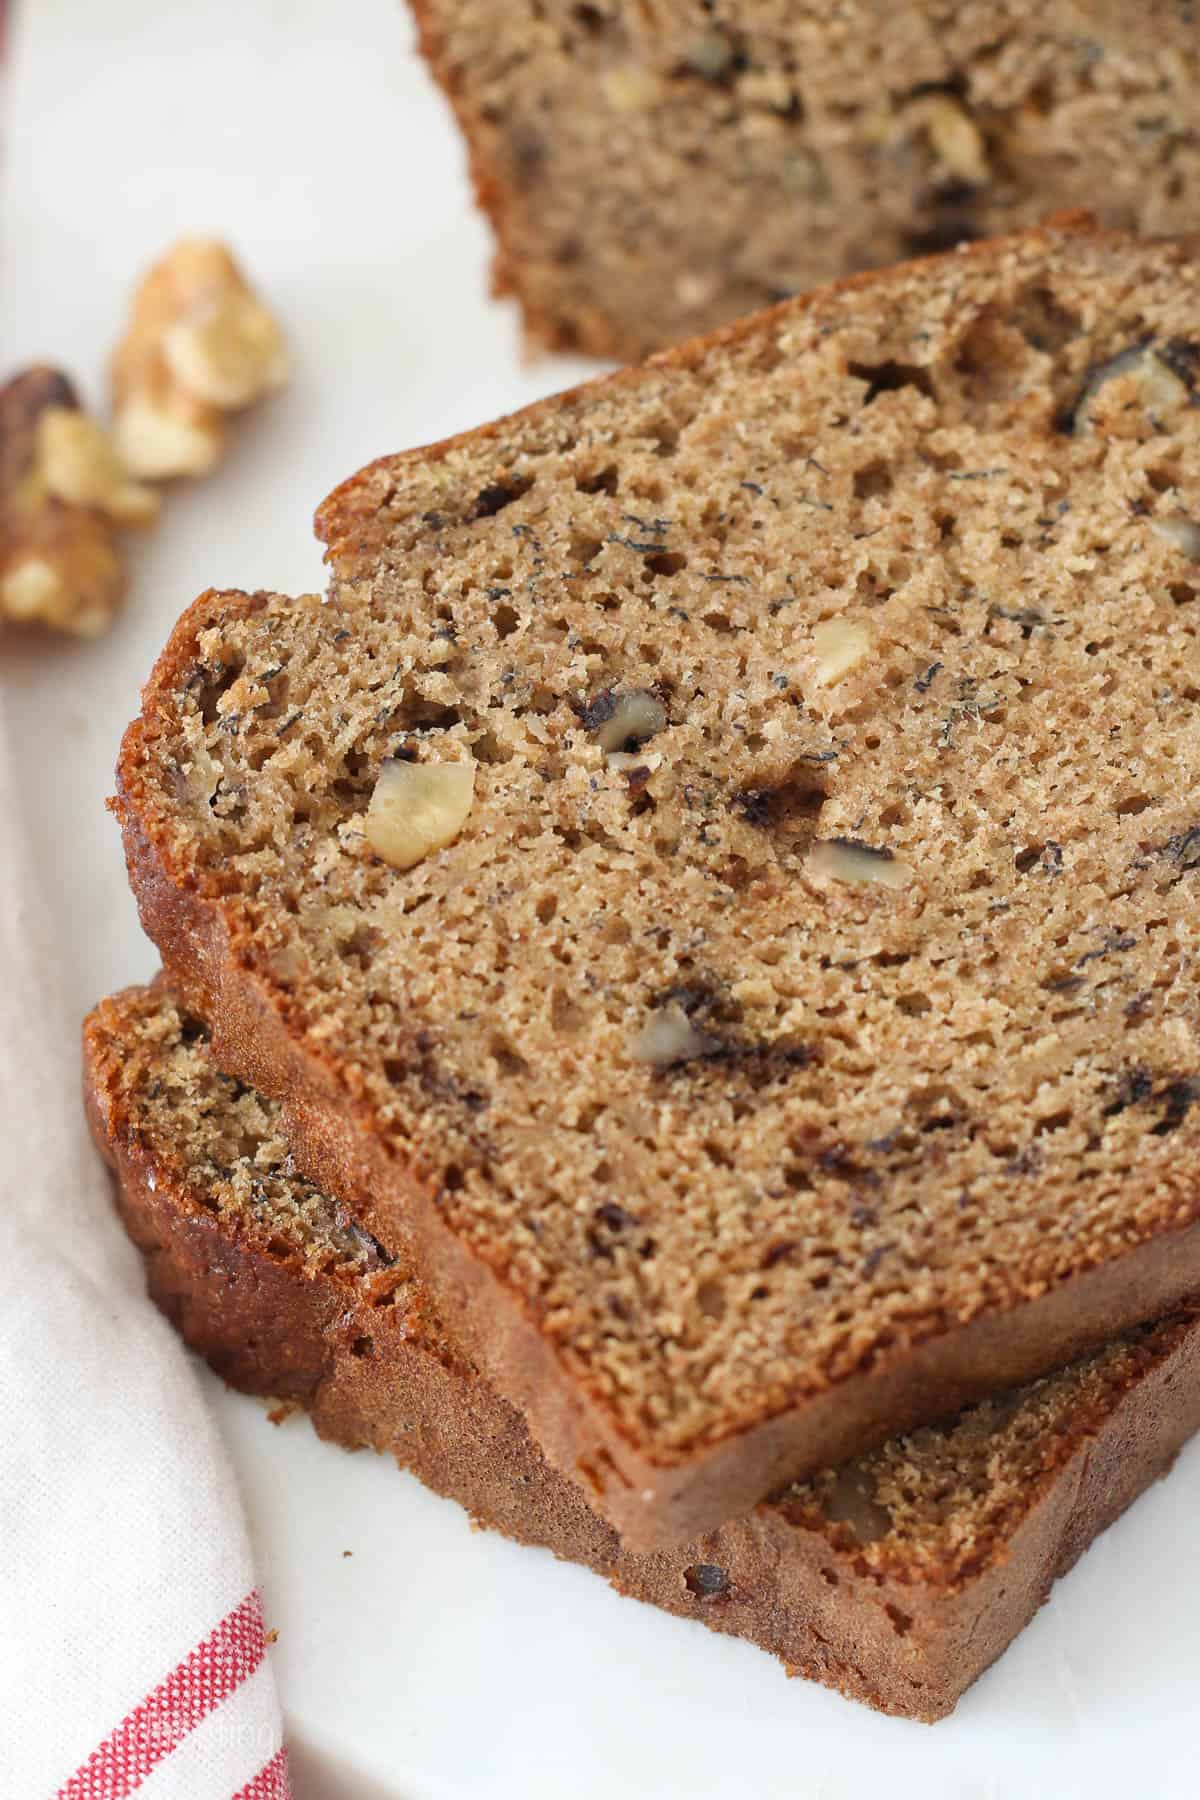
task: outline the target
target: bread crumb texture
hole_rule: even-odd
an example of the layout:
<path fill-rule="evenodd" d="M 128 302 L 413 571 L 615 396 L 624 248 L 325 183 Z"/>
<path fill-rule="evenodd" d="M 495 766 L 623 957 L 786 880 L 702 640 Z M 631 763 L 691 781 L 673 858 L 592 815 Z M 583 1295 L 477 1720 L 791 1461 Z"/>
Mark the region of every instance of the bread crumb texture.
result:
<path fill-rule="evenodd" d="M 403 1339 L 441 1363 L 459 1381 L 483 1386 L 483 1378 L 446 1335 L 428 1305 L 419 1281 L 402 1277 L 373 1241 L 347 1223 L 343 1209 L 296 1174 L 280 1134 L 277 1107 L 218 1071 L 201 1026 L 181 1013 L 165 988 L 133 989 L 102 1003 L 87 1024 L 88 1057 L 113 1149 L 135 1152 L 153 1182 L 172 1189 L 179 1219 L 199 1210 L 213 1215 L 223 1235 L 266 1256 L 304 1281 L 335 1279 L 346 1287 L 336 1315 L 350 1319 L 382 1306 L 403 1315 Z M 1057 1373 L 976 1405 L 943 1425 L 900 1436 L 838 1468 L 788 1486 L 766 1503 L 780 1527 L 820 1534 L 851 1581 L 886 1578 L 920 1587 L 953 1589 L 1004 1560 L 1013 1535 L 1045 1495 L 1051 1482 L 1141 1380 L 1179 1346 L 1194 1322 L 1193 1310 L 1185 1309 L 1156 1324 L 1139 1328 Z M 736 1525 L 728 1545 L 718 1531 L 695 1548 L 711 1559 L 687 1566 L 683 1577 L 698 1606 L 721 1597 L 730 1582 L 720 1557 L 740 1543 Z M 214 1314 L 230 1303 L 216 1282 L 209 1291 Z M 636 1573 L 638 1559 L 628 1552 L 626 1576 Z M 644 1559 L 647 1569 L 662 1561 L 661 1555 Z"/>
<path fill-rule="evenodd" d="M 497 285 L 517 293 L 531 333 L 542 341 L 630 359 L 842 274 L 1034 224 L 1064 207 L 1098 207 L 1106 224 L 1154 233 L 1193 230 L 1200 169 L 1200 34 L 1191 0 L 1144 0 L 1136 7 L 1105 0 L 894 0 L 838 0 L 653 0 L 415 0 L 425 51 L 456 112 L 469 146 L 477 191 L 497 233 Z"/>
<path fill-rule="evenodd" d="M 299 1174 L 280 1129 L 278 1107 L 217 1069 L 202 1025 L 181 1014 L 164 988 L 134 989 L 105 1004 L 90 1027 L 111 1094 L 119 1098 L 131 1135 L 168 1168 L 185 1201 L 222 1222 L 258 1233 L 272 1253 L 312 1275 L 342 1268 L 360 1273 L 391 1265 L 392 1259 L 347 1217 L 344 1210 Z"/>
<path fill-rule="evenodd" d="M 1200 278 L 1191 248 L 1062 229 L 944 257 L 817 296 L 431 451 L 381 461 L 335 494 L 318 517 L 335 575 L 327 598 L 211 597 L 179 628 L 125 752 L 124 797 L 179 878 L 218 905 L 246 963 L 402 1159 L 434 1188 L 444 1223 L 511 1288 L 566 1365 L 630 1436 L 669 1463 L 986 1312 L 1011 1308 L 1196 1217 L 1200 1080 L 1195 997 L 1200 568 L 1169 520 L 1200 520 Z M 400 873 L 370 852 L 364 818 L 386 761 L 462 761 L 475 763 L 474 803 L 457 839 Z M 833 620 L 864 651 L 822 679 Z M 667 1018 L 686 1054 L 644 1055 L 649 1023 Z M 637 693 L 660 705 L 625 707 L 639 725 L 619 749 L 603 727 Z"/>

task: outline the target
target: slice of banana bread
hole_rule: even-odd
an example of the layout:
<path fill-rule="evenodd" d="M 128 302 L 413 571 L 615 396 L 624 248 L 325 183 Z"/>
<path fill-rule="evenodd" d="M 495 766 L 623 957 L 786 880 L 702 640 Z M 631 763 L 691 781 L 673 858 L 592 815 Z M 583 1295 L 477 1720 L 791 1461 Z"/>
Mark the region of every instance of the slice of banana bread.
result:
<path fill-rule="evenodd" d="M 764 1646 L 796 1671 L 887 1711 L 929 1720 L 942 1716 L 1035 1612 L 1053 1581 L 1168 1463 L 1200 1420 L 1200 1324 L 1190 1308 L 1128 1335 L 1062 1372 L 978 1406 L 941 1429 L 926 1429 L 780 1493 L 749 1516 L 674 1552 L 632 1553 L 539 1454 L 520 1415 L 499 1398 L 440 1326 L 412 1273 L 348 1220 L 344 1210 L 294 1173 L 275 1106 L 218 1072 L 202 1033 L 161 989 L 135 989 L 101 1004 L 85 1026 L 86 1081 L 96 1139 L 118 1172 L 121 1215 L 146 1257 L 151 1292 L 185 1337 L 235 1387 L 305 1402 L 324 1437 L 390 1452 L 434 1489 L 459 1501 L 483 1524 L 590 1565 L 624 1592 Z"/>
<path fill-rule="evenodd" d="M 413 0 L 426 56 L 452 104 L 468 144 L 476 190 L 497 236 L 496 288 L 516 294 L 535 340 L 629 360 L 843 273 L 1037 222 L 1058 208 L 1099 205 L 1108 224 L 1159 233 L 1200 227 L 1200 35 L 1193 5 L 1174 0 L 1135 4 L 1096 0 L 840 0 L 836 8 L 806 0 L 479 0 Z"/>
<path fill-rule="evenodd" d="M 583 1479 L 635 1548 L 680 1540 L 743 1511 L 782 1482 L 1072 1357 L 1200 1286 L 1200 1062 L 1195 1011 L 1200 465 L 1200 269 L 1194 248 L 1054 228 L 856 280 L 441 446 L 374 464 L 321 509 L 335 579 L 326 600 L 209 594 L 175 628 L 122 750 L 118 805 L 144 922 L 231 1071 L 287 1103 L 300 1162 L 394 1251 L 410 1242 L 438 1304 L 557 1465 Z M 445 778 L 447 807 L 431 823 L 429 791 Z"/>

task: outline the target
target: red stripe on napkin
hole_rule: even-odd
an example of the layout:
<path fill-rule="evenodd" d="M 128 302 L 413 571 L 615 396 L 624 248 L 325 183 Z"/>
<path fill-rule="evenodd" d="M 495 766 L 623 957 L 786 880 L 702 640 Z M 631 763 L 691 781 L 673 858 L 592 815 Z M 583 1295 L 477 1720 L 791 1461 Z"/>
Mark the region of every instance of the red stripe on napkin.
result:
<path fill-rule="evenodd" d="M 292 1800 L 286 1772 L 286 1751 L 282 1746 L 253 1780 L 234 1795 L 232 1800 Z"/>
<path fill-rule="evenodd" d="M 55 1800 L 124 1800 L 168 1754 L 215 1708 L 236 1691 L 259 1666 L 266 1652 L 260 1597 L 253 1591 L 134 1709 L 61 1788 Z M 261 1795 L 273 1800 L 277 1791 L 286 1796 L 286 1777 L 284 1789 L 262 1788 Z M 259 1792 L 252 1787 L 245 1792 L 259 1800 Z"/>

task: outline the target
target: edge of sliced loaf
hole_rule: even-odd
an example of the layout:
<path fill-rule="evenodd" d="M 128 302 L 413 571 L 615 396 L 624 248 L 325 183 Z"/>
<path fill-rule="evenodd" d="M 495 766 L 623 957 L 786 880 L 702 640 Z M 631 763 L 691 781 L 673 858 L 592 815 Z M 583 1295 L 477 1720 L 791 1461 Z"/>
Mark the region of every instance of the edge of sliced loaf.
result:
<path fill-rule="evenodd" d="M 555 1463 L 592 1484 L 599 1505 L 634 1545 L 679 1538 L 745 1509 L 788 1474 L 840 1459 L 890 1430 L 956 1407 L 1001 1383 L 1019 1381 L 1168 1306 L 1200 1280 L 1200 1225 L 1161 1235 L 1101 1267 L 1084 1270 L 1021 1309 L 1020 1326 L 998 1311 L 961 1326 L 948 1317 L 920 1347 L 676 1461 L 653 1459 L 632 1443 L 598 1397 L 583 1391 L 543 1337 L 517 1294 L 460 1242 L 440 1219 L 432 1192 L 392 1163 L 368 1112 L 341 1088 L 335 1064 L 310 1042 L 302 1048 L 289 1031 L 285 1000 L 255 971 L 214 890 L 198 891 L 190 870 L 173 856 L 169 825 L 140 778 L 139 764 L 151 754 L 157 708 L 167 709 L 174 680 L 190 665 L 197 635 L 228 606 L 253 610 L 266 597 L 209 595 L 180 620 L 147 688 L 143 718 L 130 728 L 122 755 L 117 805 L 144 924 L 161 949 L 175 983 L 213 1026 L 218 1058 L 284 1104 L 300 1158 L 313 1175 L 354 1205 L 391 1245 L 411 1233 L 413 1253 L 436 1294 L 453 1304 L 464 1333 L 510 1400 L 529 1411 L 535 1434 Z M 378 504 L 406 467 L 438 460 L 457 444 L 496 441 L 508 422 L 501 421 L 433 447 L 376 463 L 337 489 L 317 515 L 339 578 L 351 579 L 379 553 Z M 761 327 L 761 320 L 737 323 L 710 339 L 655 358 L 655 367 L 683 363 Z M 1090 231 L 1085 220 L 1075 218 L 1019 240 L 1047 241 L 1056 233 Z M 903 270 L 851 278 L 843 290 L 895 281 Z M 793 316 L 830 297 L 828 291 L 775 309 Z M 997 245 L 978 245 L 958 255 L 995 255 Z M 602 379 L 613 385 L 640 379 L 630 371 Z M 517 417 L 540 417 L 560 396 Z M 1097 242 L 1124 244 L 1121 234 L 1098 233 Z"/>
<path fill-rule="evenodd" d="M 421 54 L 453 114 L 464 147 L 476 203 L 492 231 L 492 290 L 517 299 L 527 337 L 536 345 L 626 360 L 652 345 L 710 328 L 716 319 L 768 303 L 763 268 L 727 270 L 728 294 L 714 275 L 712 256 L 697 239 L 694 201 L 692 233 L 674 239 L 667 219 L 668 243 L 645 269 L 649 294 L 646 321 L 630 320 L 628 302 L 620 308 L 595 279 L 585 286 L 573 268 L 558 288 L 552 276 L 555 237 L 569 242 L 581 219 L 567 207 L 551 129 L 548 144 L 527 117 L 516 133 L 509 122 L 488 122 L 500 108 L 498 91 L 481 84 L 453 7 L 427 0 L 410 0 Z M 735 98 L 740 71 L 768 82 L 782 79 L 787 94 L 788 37 L 793 54 L 804 59 L 803 29 L 777 14 L 773 25 L 760 18 L 743 47 L 738 9 L 693 9 L 655 9 L 616 6 L 597 9 L 591 23 L 598 37 L 588 74 L 599 89 L 606 76 L 631 77 L 634 91 L 624 111 L 601 93 L 592 100 L 593 124 L 607 128 L 627 160 L 659 162 L 652 178 L 653 197 L 639 228 L 663 228 L 664 163 L 686 177 L 685 151 L 664 126 L 646 128 L 687 93 L 689 40 L 707 39 L 744 53 L 714 79 L 727 104 L 738 109 L 747 136 L 755 123 L 754 108 Z M 979 185 L 924 179 L 910 166 L 903 230 L 894 210 L 899 194 L 871 220 L 870 175 L 859 164 L 872 123 L 880 131 L 880 120 L 866 117 L 860 93 L 839 118 L 848 162 L 839 179 L 841 211 L 859 227 L 839 246 L 847 266 L 894 261 L 903 236 L 913 243 L 924 227 L 930 244 L 992 236 L 1037 219 L 1039 176 L 1048 177 L 1044 163 L 1022 169 L 1014 187 L 993 176 Z M 1188 21 L 1166 0 L 1153 17 L 1128 18 L 1104 0 L 1085 0 L 1044 29 L 1063 43 L 1094 31 L 1108 53 L 1126 51 L 1142 63 L 1150 44 L 1189 58 L 1195 46 Z M 806 129 L 792 122 L 779 138 L 773 134 L 781 120 L 768 110 L 759 154 L 708 192 L 731 200 L 753 181 L 749 165 L 766 170 L 768 208 L 782 209 L 818 240 L 828 228 L 831 193 L 816 203 L 817 217 L 804 220 L 814 201 L 771 184 L 772 163 L 800 158 L 802 167 L 809 144 Z M 946 63 L 913 76 L 914 94 L 973 92 L 979 72 L 975 62 L 989 63 L 992 34 L 981 20 L 977 31 L 948 51 Z M 843 39 L 851 45 L 866 30 L 878 54 L 881 31 L 896 52 L 908 39 L 904 16 L 881 23 L 870 7 L 852 8 L 840 22 Z M 988 149 L 1011 150 L 1010 134 L 1022 103 L 1011 93 L 994 106 L 982 95 Z M 831 257 L 819 253 L 798 285 L 796 266 L 787 280 L 771 282 L 776 292 L 829 279 L 839 272 Z M 1036 71 L 1036 8 L 1028 5 L 1007 20 L 1007 32 L 1030 36 L 1026 60 Z M 673 309 L 673 322 L 660 320 L 652 302 L 669 304 L 672 281 L 688 284 L 689 278 L 704 298 Z M 550 113 L 566 99 L 536 62 L 539 97 Z M 570 9 L 549 7 L 539 29 L 530 17 L 515 21 L 518 38 L 555 29 L 555 12 Z M 718 168 L 738 153 L 727 139 L 711 147 Z M 564 36 L 552 61 L 571 59 L 574 47 Z M 711 218 L 709 227 L 728 237 L 732 220 Z M 827 136 L 823 134 L 816 167 L 833 152 Z M 920 15 L 926 8 L 913 4 L 895 9 L 899 15 Z M 642 13 L 641 22 L 621 24 L 621 13 Z M 872 241 L 871 223 L 883 227 L 883 242 Z M 745 232 L 747 212 L 734 208 L 733 215 Z M 814 95 L 800 91 L 800 117 Z M 942 196 L 929 215 L 921 207 L 935 195 Z M 1097 192 L 1096 206 L 1120 205 Z M 1059 207 L 1070 203 L 1062 193 L 1051 202 Z M 973 130 L 969 106 L 962 127 Z M 640 79 L 649 83 L 647 95 L 639 96 Z M 893 143 L 893 152 L 905 150 L 903 139 Z M 892 131 L 903 123 L 893 112 Z M 584 31 L 584 55 L 592 47 Z"/>
<path fill-rule="evenodd" d="M 1037 1472 L 980 1542 L 956 1543 L 953 1518 L 933 1530 L 921 1556 L 881 1533 L 871 1477 L 852 1468 L 788 1492 L 679 1550 L 637 1554 L 589 1508 L 580 1490 L 546 1463 L 517 1414 L 446 1338 L 405 1268 L 366 1249 L 313 1255 L 300 1226 L 305 1196 L 289 1214 L 220 1204 L 189 1146 L 167 1131 L 147 1097 L 181 1023 L 173 1001 L 161 987 L 131 989 L 100 1003 L 84 1026 L 85 1096 L 95 1141 L 118 1176 L 117 1201 L 126 1229 L 145 1257 L 149 1292 L 185 1338 L 232 1385 L 246 1392 L 301 1402 L 322 1436 L 351 1448 L 374 1447 L 468 1510 L 479 1523 L 594 1568 L 621 1592 L 762 1646 L 797 1672 L 889 1713 L 930 1721 L 943 1716 L 1035 1613 L 1055 1580 L 1170 1462 L 1200 1420 L 1200 1325 L 1191 1309 L 1091 1357 L 1057 1430 L 1041 1420 Z M 212 1132 L 250 1095 L 211 1068 Z M 1066 1373 L 981 1413 L 998 1421 L 996 1443 L 1015 1415 Z M 261 1138 L 242 1150 L 251 1163 Z"/>

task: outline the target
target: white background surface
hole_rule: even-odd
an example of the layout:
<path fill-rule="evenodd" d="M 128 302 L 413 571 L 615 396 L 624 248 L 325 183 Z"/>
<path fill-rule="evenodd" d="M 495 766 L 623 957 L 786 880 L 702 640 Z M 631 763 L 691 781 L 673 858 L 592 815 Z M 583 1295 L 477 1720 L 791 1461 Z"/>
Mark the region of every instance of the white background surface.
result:
<path fill-rule="evenodd" d="M 30 815 L 49 906 L 59 919 L 65 981 L 79 1008 L 155 967 L 126 888 L 116 828 L 103 811 L 120 732 L 175 614 L 208 584 L 300 590 L 322 583 L 309 516 L 328 488 L 373 455 L 436 438 L 570 382 L 584 367 L 560 359 L 522 368 L 512 313 L 486 300 L 487 235 L 470 210 L 460 145 L 416 57 L 399 0 L 201 0 L 187 8 L 140 0 L 25 0 L 7 98 L 0 194 L 0 374 L 38 357 L 64 363 L 97 404 L 132 277 L 180 232 L 228 235 L 287 322 L 298 369 L 292 388 L 236 431 L 233 454 L 216 478 L 171 493 L 161 529 L 133 548 L 133 600 L 114 634 L 96 647 L 5 644 L 0 656 L 26 758 Z M 206 1380 L 245 1490 L 289 1728 L 298 1800 L 433 1800 L 433 1796 L 592 1800 L 626 1796 L 755 1796 L 757 1800 L 1127 1800 L 1183 1800 L 1200 1792 L 1196 1686 L 1200 1668 L 1200 1446 L 1093 1549 L 996 1669 L 935 1729 L 883 1719 L 784 1674 L 762 1653 L 616 1597 L 591 1575 L 471 1530 L 462 1514 L 380 1460 L 319 1445 L 301 1418 L 272 1431 L 259 1407 Z"/>

